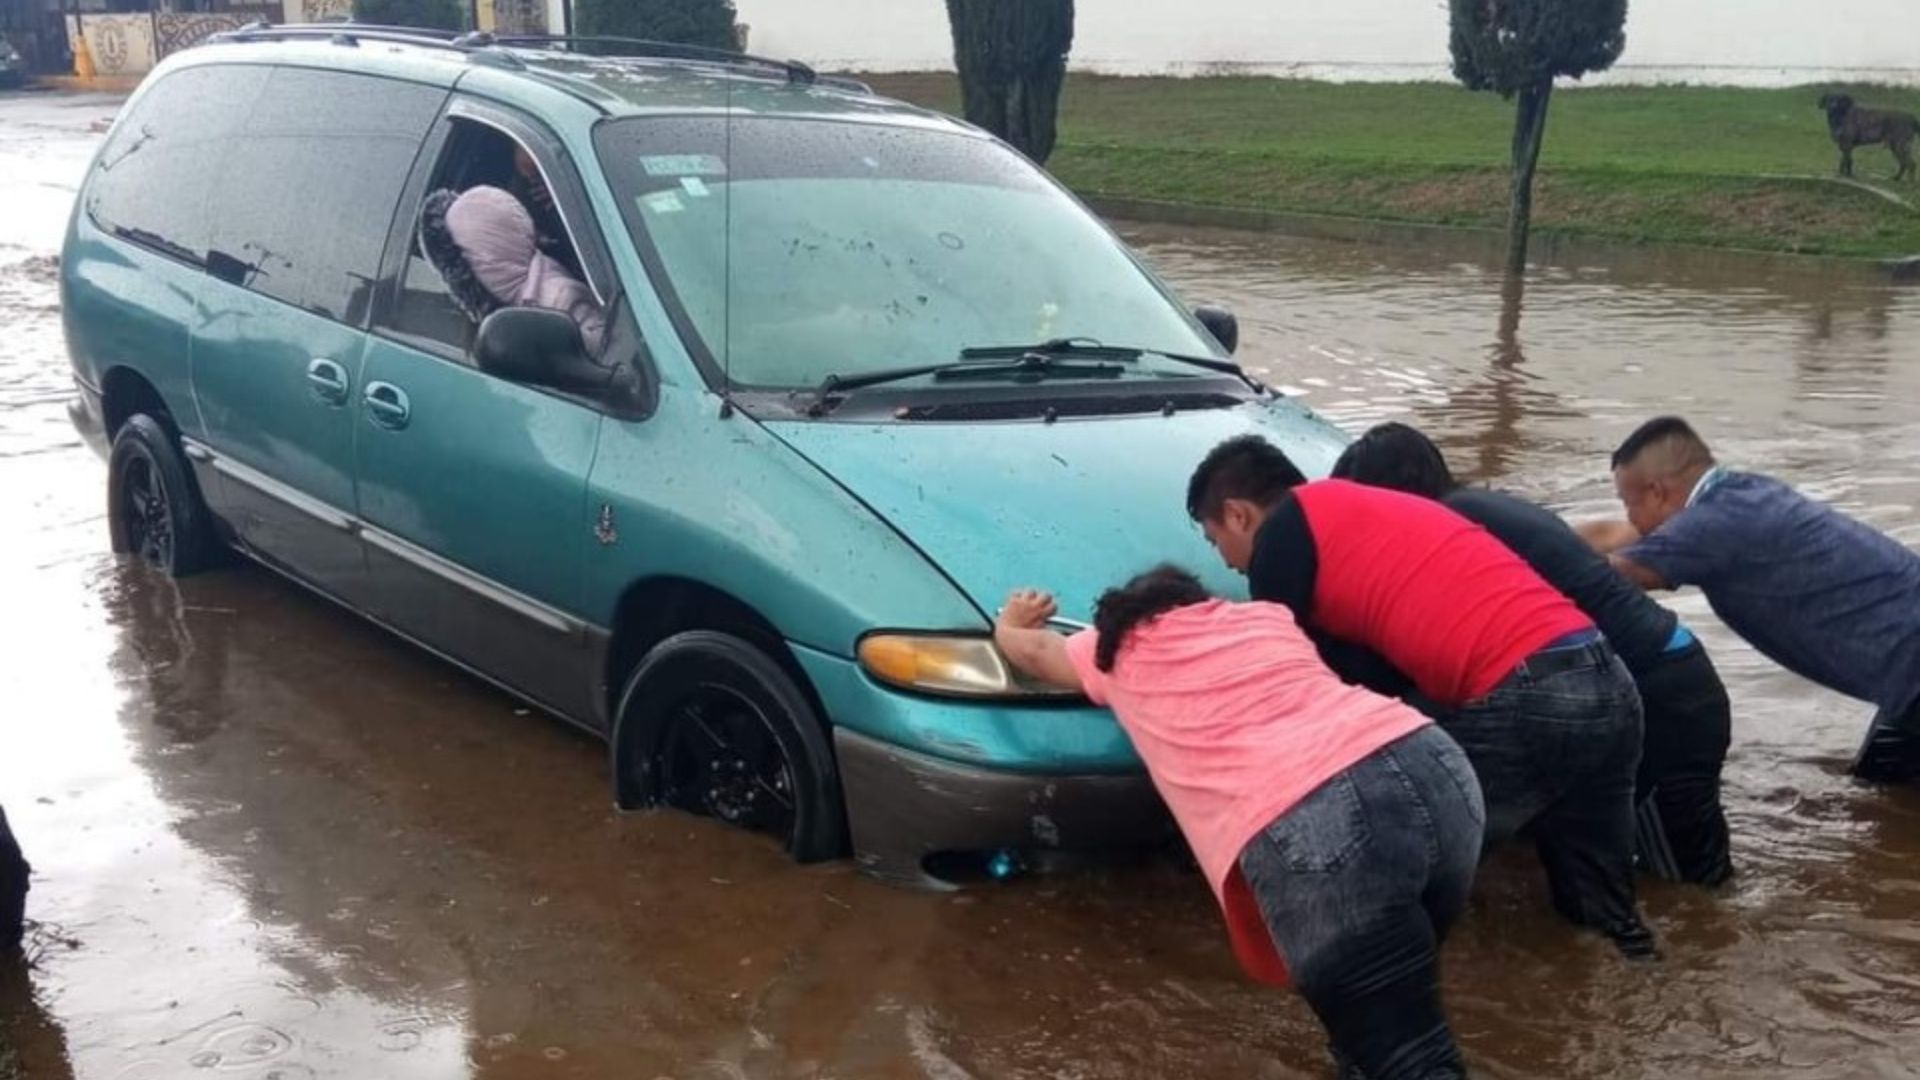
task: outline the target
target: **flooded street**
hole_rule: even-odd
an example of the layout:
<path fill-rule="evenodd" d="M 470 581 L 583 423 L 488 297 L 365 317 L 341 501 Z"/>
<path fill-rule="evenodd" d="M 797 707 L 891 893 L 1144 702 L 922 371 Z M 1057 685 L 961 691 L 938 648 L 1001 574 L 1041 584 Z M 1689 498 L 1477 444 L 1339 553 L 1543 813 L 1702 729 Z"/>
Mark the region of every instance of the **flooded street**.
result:
<path fill-rule="evenodd" d="M 1328 1075 L 1319 1028 L 1298 998 L 1257 988 L 1237 974 L 1202 880 L 1172 861 L 1088 870 L 937 896 L 882 887 L 842 863 L 798 868 L 762 840 L 675 814 L 616 815 L 601 746 L 262 571 L 241 566 L 174 584 L 108 553 L 102 464 L 70 429 L 54 260 L 75 188 L 112 99 L 0 94 L 0 497 L 0 590 L 12 608 L 0 631 L 0 798 L 35 868 L 31 973 L 0 972 L 0 1044 L 34 1080 L 633 1077 L 638 1078 L 1302 1078 Z M 1858 273 L 1651 251 L 1541 271 L 1517 298 L 1487 268 L 1440 253 L 1129 224 L 1122 233 L 1192 301 L 1224 302 L 1240 314 L 1244 360 L 1353 431 L 1391 416 L 1429 429 L 1461 470 L 1535 496 L 1578 517 L 1614 512 L 1605 456 L 1636 423 L 1657 412 L 1686 412 L 1728 462 L 1781 476 L 1920 547 L 1920 292 Z M 1708 643 L 1735 699 L 1727 798 L 1740 877 L 1724 895 L 1650 883 L 1642 891 L 1667 959 L 1636 967 L 1551 917 L 1530 855 L 1505 852 L 1483 872 L 1472 911 L 1446 951 L 1445 991 L 1470 1062 L 1485 1077 L 1920 1077 L 1920 792 L 1867 788 L 1840 775 L 1872 711 L 1782 673 L 1735 640 L 1690 592 L 1672 601 Z"/>

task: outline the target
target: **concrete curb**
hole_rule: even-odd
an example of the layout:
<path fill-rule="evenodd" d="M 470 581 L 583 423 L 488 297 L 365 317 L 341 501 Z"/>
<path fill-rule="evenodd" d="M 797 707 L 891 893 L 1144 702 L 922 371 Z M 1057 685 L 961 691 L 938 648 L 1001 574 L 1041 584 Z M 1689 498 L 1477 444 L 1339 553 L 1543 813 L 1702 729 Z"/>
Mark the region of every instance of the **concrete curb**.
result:
<path fill-rule="evenodd" d="M 1384 220 L 1145 199 L 1081 191 L 1080 197 L 1103 216 L 1128 220 L 1192 226 L 1228 228 L 1365 244 L 1418 244 L 1455 252 L 1468 259 L 1500 259 L 1505 253 L 1505 232 L 1499 229 Z M 1920 255 L 1889 259 L 1816 255 L 1691 244 L 1643 243 L 1537 228 L 1530 239 L 1530 258 L 1543 264 L 1564 263 L 1584 253 L 1671 251 L 1677 256 L 1725 258 L 1806 272 L 1869 276 L 1899 282 L 1920 282 Z"/>
<path fill-rule="evenodd" d="M 53 76 L 36 76 L 31 85 L 36 88 L 49 91 L 80 93 L 108 93 L 129 94 L 142 82 L 142 76 L 105 76 L 85 77 L 66 75 Z"/>
<path fill-rule="evenodd" d="M 1914 204 L 1896 192 L 1857 178 L 1832 175 L 1786 174 L 1756 174 L 1759 178 L 1832 184 L 1868 193 L 1905 210 L 1912 211 L 1916 209 Z"/>

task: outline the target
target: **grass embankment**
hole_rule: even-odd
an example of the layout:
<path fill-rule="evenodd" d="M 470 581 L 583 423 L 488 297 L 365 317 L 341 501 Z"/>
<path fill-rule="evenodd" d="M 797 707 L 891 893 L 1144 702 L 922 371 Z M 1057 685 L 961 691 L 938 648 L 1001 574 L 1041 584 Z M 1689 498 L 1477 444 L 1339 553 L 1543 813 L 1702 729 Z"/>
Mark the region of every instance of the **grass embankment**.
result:
<path fill-rule="evenodd" d="M 1070 78 L 1063 100 L 1060 145 L 1049 166 L 1068 186 L 1087 194 L 1374 219 L 1497 228 L 1504 226 L 1512 105 L 1447 84 L 1345 84 L 1235 77 L 1182 80 L 1078 76 Z M 1920 183 L 1892 184 L 1893 159 L 1883 146 L 1856 150 L 1856 177 L 1902 196 L 1910 209 L 1830 180 L 1838 159 L 1816 101 L 1828 87 L 1775 90 L 1680 87 L 1577 88 L 1555 94 L 1535 197 L 1535 227 L 1636 242 L 1679 243 L 1849 256 L 1898 257 L 1920 254 Z M 958 92 L 952 75 L 871 76 L 878 91 L 950 112 L 958 109 Z M 1864 103 L 1920 112 L 1920 90 L 1859 87 L 1847 91 Z"/>

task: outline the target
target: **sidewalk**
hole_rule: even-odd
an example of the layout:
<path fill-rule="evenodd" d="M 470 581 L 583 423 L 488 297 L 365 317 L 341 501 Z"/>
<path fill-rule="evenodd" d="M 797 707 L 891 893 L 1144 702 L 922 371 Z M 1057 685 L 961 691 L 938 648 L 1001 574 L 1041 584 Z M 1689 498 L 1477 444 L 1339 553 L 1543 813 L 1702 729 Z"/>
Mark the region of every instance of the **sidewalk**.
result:
<path fill-rule="evenodd" d="M 85 78 L 72 75 L 43 75 L 33 77 L 28 87 L 59 92 L 77 93 L 82 92 L 129 94 L 142 82 L 142 76 L 98 76 Z"/>

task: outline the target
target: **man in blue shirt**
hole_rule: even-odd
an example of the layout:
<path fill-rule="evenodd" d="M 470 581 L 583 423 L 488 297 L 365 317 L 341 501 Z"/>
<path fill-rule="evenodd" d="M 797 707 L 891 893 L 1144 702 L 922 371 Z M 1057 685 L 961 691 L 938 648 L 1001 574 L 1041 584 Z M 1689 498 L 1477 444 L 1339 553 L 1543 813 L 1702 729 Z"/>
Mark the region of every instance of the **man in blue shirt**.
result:
<path fill-rule="evenodd" d="M 1883 534 L 1766 476 L 1733 471 L 1717 464 L 1703 439 L 1680 417 L 1661 417 L 1643 424 L 1613 454 L 1614 483 L 1630 522 L 1590 524 L 1581 532 L 1629 578 L 1646 589 L 1668 589 L 1697 584 L 1720 619 L 1765 655 L 1797 674 L 1879 708 L 1852 767 L 1853 775 L 1870 780 L 1920 780 L 1920 555 Z"/>

